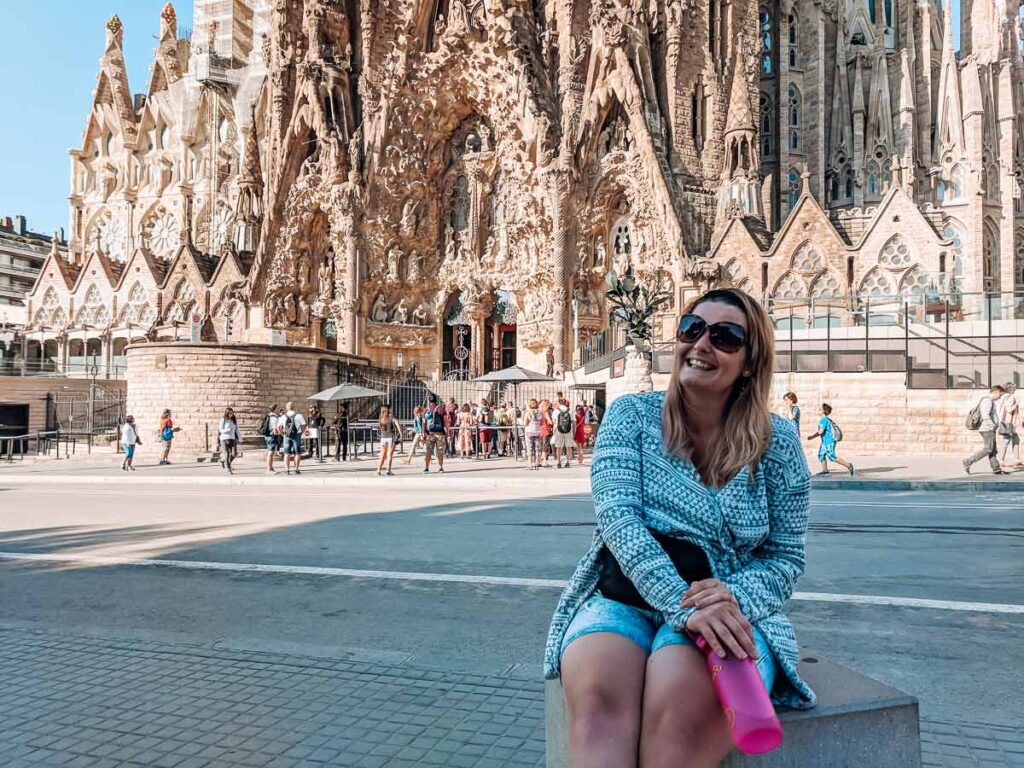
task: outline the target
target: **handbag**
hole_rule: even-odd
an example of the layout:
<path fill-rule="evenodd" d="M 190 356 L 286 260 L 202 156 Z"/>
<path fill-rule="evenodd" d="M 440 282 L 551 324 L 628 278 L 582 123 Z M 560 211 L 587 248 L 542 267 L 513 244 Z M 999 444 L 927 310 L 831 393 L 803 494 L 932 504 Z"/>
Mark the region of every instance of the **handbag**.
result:
<path fill-rule="evenodd" d="M 1012 424 L 1005 421 L 1000 421 L 997 426 L 997 434 L 1004 437 L 1014 437 L 1016 433 Z"/>
<path fill-rule="evenodd" d="M 690 541 L 654 531 L 649 531 L 671 560 L 681 578 L 690 583 L 712 577 L 712 571 L 706 555 L 700 547 Z M 654 610 L 641 595 L 636 587 L 624 573 L 611 551 L 605 545 L 598 556 L 599 577 L 597 587 L 602 596 L 640 609 Z"/>

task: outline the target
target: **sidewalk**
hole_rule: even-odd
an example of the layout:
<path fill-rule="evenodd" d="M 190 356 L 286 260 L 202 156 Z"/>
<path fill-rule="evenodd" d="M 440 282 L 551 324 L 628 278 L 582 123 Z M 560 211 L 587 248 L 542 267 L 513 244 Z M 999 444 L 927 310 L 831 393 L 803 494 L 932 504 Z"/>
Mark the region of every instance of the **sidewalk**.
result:
<path fill-rule="evenodd" d="M 303 460 L 300 476 L 285 474 L 283 461 L 275 461 L 276 475 L 266 473 L 264 452 L 248 448 L 235 465 L 235 474 L 231 476 L 216 462 L 197 462 L 188 456 L 167 466 L 157 466 L 155 458 L 141 458 L 136 473 L 120 471 L 121 455 L 107 451 L 60 460 L 50 459 L 0 462 L 0 482 L 11 484 L 64 483 L 102 484 L 128 482 L 142 484 L 259 485 L 345 486 L 390 487 L 407 490 L 425 484 L 451 489 L 522 489 L 525 481 L 530 488 L 555 493 L 589 493 L 589 454 L 583 467 L 574 464 L 568 469 L 547 468 L 531 473 L 524 462 L 506 458 L 486 460 L 447 458 L 443 475 L 433 461 L 430 475 L 424 475 L 422 453 L 407 466 L 402 455 L 395 457 L 393 477 L 376 476 L 377 458 L 370 456 L 346 462 Z M 986 461 L 975 464 L 970 475 L 964 473 L 961 456 L 886 456 L 865 458 L 850 456 L 858 471 L 853 477 L 836 464 L 828 476 L 819 476 L 817 461 L 810 462 L 813 488 L 821 490 L 1004 492 L 1024 493 L 1024 469 L 1018 469 L 1005 476 L 993 476 Z"/>
<path fill-rule="evenodd" d="M 377 662 L 238 651 L 146 641 L 73 636 L 34 630 L 0 628 L 0 764 L 7 768 L 52 768 L 57 765 L 87 768 L 363 768 L 433 766 L 448 768 L 544 768 L 544 682 L 524 673 L 488 676 L 429 670 Z M 922 747 L 924 768 L 1024 767 L 1024 741 L 1016 729 L 979 722 L 922 721 Z"/>

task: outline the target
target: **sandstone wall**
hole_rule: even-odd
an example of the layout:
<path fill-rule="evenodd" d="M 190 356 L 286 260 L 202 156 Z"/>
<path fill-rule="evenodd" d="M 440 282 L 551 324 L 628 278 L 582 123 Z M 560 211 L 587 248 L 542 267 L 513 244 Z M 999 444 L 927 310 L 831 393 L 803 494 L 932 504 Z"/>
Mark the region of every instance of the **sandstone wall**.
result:
<path fill-rule="evenodd" d="M 75 394 L 88 396 L 91 380 L 85 379 L 67 378 L 19 377 L 0 377 L 0 404 L 29 405 L 29 432 L 42 431 L 46 429 L 46 403 L 48 394 Z M 122 380 L 98 380 L 97 385 L 109 392 L 125 392 L 126 383 Z"/>
<path fill-rule="evenodd" d="M 306 410 L 309 396 L 318 391 L 318 369 L 321 360 L 339 360 L 366 365 L 365 359 L 325 351 L 304 348 L 250 344 L 226 345 L 199 343 L 148 343 L 128 347 L 127 351 L 128 413 L 135 416 L 143 443 L 141 455 L 155 455 L 160 448 L 155 436 L 162 410 L 170 407 L 175 423 L 181 429 L 174 441 L 174 450 L 202 451 L 216 446 L 217 426 L 225 408 L 229 405 L 236 411 L 243 437 L 253 437 L 259 420 L 270 404 L 294 401 L 296 409 Z"/>
<path fill-rule="evenodd" d="M 838 454 L 856 461 L 858 456 L 969 454 L 981 446 L 976 432 L 969 432 L 964 427 L 965 416 L 985 392 L 978 390 L 907 390 L 904 373 L 792 373 L 775 375 L 771 400 L 772 411 L 782 412 L 782 394 L 791 391 L 796 393 L 802 410 L 801 431 L 804 437 L 816 431 L 817 411 L 823 401 L 834 407 L 832 416 L 845 435 Z M 626 392 L 626 378 L 607 380 L 606 391 L 608 404 Z M 655 390 L 664 390 L 668 387 L 669 375 L 654 374 Z M 816 457 L 819 442 L 804 440 L 805 451 L 809 457 Z"/>

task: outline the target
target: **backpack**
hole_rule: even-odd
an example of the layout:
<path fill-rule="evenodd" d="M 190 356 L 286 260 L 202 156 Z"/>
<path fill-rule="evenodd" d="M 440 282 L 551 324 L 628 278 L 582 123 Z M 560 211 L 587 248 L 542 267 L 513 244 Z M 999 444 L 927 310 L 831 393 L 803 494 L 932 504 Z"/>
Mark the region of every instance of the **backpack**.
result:
<path fill-rule="evenodd" d="M 441 433 L 445 432 L 444 416 L 440 408 L 436 407 L 426 412 L 425 416 L 426 432 Z"/>
<path fill-rule="evenodd" d="M 173 439 L 174 435 L 173 429 L 169 426 L 164 426 L 161 431 L 161 435 L 160 439 L 164 441 L 169 441 Z"/>
<path fill-rule="evenodd" d="M 837 444 L 843 440 L 843 434 L 842 430 L 837 423 L 830 418 L 831 429 L 833 438 Z"/>
<path fill-rule="evenodd" d="M 298 438 L 299 433 L 294 415 L 285 414 L 284 429 L 284 436 L 293 439 Z"/>
<path fill-rule="evenodd" d="M 257 432 L 260 436 L 267 437 L 271 436 L 270 419 L 270 413 L 264 414 L 259 423 L 257 428 Z"/>
<path fill-rule="evenodd" d="M 559 410 L 557 418 L 557 429 L 559 433 L 568 434 L 572 432 L 573 430 L 572 416 L 568 410 Z"/>
<path fill-rule="evenodd" d="M 980 402 L 970 411 L 965 420 L 965 425 L 968 430 L 973 431 L 979 430 L 982 420 L 982 416 L 980 408 L 982 402 Z"/>

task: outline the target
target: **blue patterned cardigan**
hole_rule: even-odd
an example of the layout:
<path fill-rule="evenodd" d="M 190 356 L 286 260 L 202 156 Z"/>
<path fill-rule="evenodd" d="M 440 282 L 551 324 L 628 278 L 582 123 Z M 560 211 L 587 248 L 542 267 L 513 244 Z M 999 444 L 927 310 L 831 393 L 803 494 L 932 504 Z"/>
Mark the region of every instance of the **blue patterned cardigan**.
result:
<path fill-rule="evenodd" d="M 771 696 L 776 703 L 803 709 L 815 706 L 815 694 L 797 674 L 798 650 L 794 630 L 782 610 L 804 568 L 804 551 L 810 499 L 810 479 L 799 436 L 786 420 L 772 415 L 773 436 L 751 480 L 749 468 L 744 468 L 721 489 L 705 487 L 692 463 L 668 453 L 663 446 L 661 420 L 664 392 L 624 396 L 614 401 L 600 428 L 591 468 L 592 491 L 597 515 L 597 528 L 590 548 L 577 567 L 559 601 L 549 633 L 545 657 L 545 678 L 559 677 L 560 648 L 566 629 L 581 604 L 595 591 L 598 578 L 597 558 L 603 546 L 607 546 L 645 599 L 678 632 L 695 608 L 682 609 L 680 601 L 688 586 L 648 529 L 696 542 L 707 554 L 714 576 L 729 586 L 745 616 L 763 633 L 783 673 L 778 676 Z"/>

